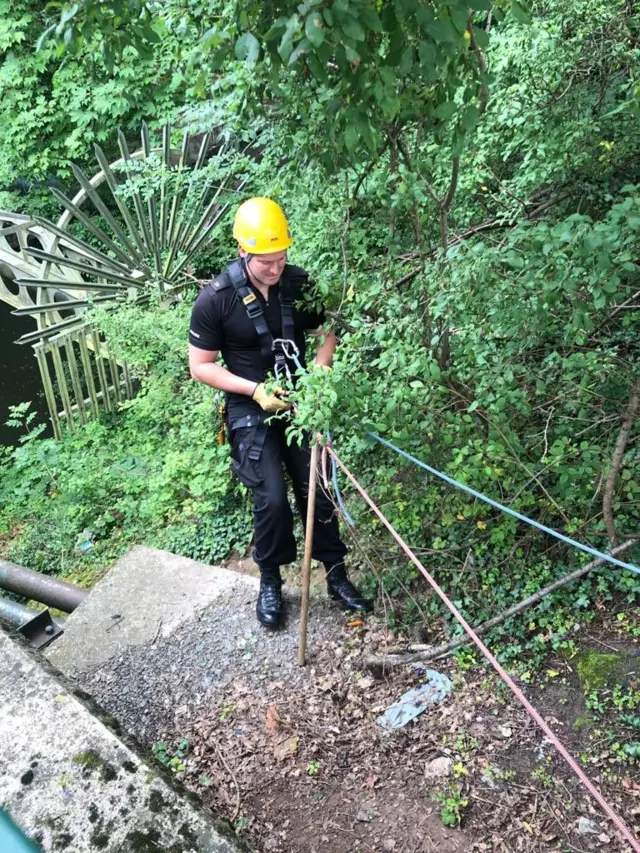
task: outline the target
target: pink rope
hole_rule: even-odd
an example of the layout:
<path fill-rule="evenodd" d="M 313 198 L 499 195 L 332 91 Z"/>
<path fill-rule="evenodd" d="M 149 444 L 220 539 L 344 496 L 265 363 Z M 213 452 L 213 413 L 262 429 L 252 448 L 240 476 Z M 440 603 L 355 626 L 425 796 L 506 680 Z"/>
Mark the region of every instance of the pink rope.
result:
<path fill-rule="evenodd" d="M 614 824 L 622 837 L 636 853 L 640 853 L 640 842 L 631 832 L 623 821 L 605 799 L 598 789 L 589 779 L 539 713 L 530 703 L 519 688 L 490 651 L 484 644 L 444 592 L 396 531 L 364 489 L 339 458 L 331 446 L 327 450 L 333 457 L 360 494 L 385 526 L 413 563 L 417 567 L 452 614 L 498 673 L 546 736 L 587 789 L 591 795 Z"/>

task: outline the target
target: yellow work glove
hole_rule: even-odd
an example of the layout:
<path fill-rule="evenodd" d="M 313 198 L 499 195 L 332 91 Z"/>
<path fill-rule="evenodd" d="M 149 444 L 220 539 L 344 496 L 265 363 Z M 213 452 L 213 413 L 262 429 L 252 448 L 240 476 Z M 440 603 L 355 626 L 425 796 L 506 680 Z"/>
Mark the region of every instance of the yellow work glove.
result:
<path fill-rule="evenodd" d="M 271 413 L 279 413 L 290 409 L 291 405 L 280 397 L 286 394 L 283 388 L 275 388 L 273 393 L 268 393 L 264 383 L 259 383 L 254 390 L 252 397 L 261 407 L 265 411 Z"/>

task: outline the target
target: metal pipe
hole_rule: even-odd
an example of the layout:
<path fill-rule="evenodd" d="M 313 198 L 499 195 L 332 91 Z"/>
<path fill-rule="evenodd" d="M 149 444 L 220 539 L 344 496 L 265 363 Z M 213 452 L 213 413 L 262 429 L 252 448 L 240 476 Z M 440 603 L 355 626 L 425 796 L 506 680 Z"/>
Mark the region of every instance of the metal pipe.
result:
<path fill-rule="evenodd" d="M 58 609 L 64 612 L 70 613 L 83 602 L 90 592 L 65 582 L 0 559 L 0 588 Z"/>
<path fill-rule="evenodd" d="M 0 596 L 0 621 L 10 626 L 18 628 L 28 622 L 37 615 L 38 611 L 26 606 L 13 601 L 4 597 Z"/>

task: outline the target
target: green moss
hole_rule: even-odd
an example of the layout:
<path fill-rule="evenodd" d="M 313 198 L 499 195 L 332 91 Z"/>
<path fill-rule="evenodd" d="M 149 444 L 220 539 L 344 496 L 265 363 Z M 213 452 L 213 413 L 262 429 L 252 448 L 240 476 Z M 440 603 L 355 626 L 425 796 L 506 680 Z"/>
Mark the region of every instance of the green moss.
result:
<path fill-rule="evenodd" d="M 575 661 L 578 674 L 585 693 L 594 690 L 601 689 L 618 677 L 624 665 L 624 655 L 616 653 L 604 654 L 591 650 L 579 655 Z"/>
<path fill-rule="evenodd" d="M 95 770 L 99 770 L 104 781 L 111 781 L 117 777 L 117 772 L 113 766 L 99 755 L 95 750 L 90 749 L 78 753 L 73 759 L 73 763 L 80 765 L 84 768 L 84 775 L 89 775 Z"/>
<path fill-rule="evenodd" d="M 73 757 L 73 763 L 78 764 L 91 769 L 95 769 L 100 766 L 102 760 L 99 755 L 93 750 L 89 749 L 79 753 Z"/>

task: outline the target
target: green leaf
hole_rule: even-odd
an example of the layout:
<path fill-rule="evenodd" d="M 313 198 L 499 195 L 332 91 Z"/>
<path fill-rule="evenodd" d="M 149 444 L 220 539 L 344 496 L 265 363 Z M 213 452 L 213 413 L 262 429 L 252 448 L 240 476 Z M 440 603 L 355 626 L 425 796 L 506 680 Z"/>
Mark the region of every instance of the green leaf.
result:
<path fill-rule="evenodd" d="M 326 83 L 330 80 L 324 66 L 314 54 L 309 54 L 307 58 L 307 62 L 314 77 L 322 82 Z"/>
<path fill-rule="evenodd" d="M 281 16 L 274 20 L 269 29 L 264 36 L 264 41 L 271 41 L 281 36 L 282 31 L 286 26 L 288 22 L 288 18 L 284 16 Z M 212 32 L 217 32 L 217 30 L 213 30 Z"/>
<path fill-rule="evenodd" d="M 35 47 L 35 51 L 37 52 L 42 50 L 52 32 L 56 29 L 56 24 L 52 24 L 42 32 L 37 42 Z"/>
<path fill-rule="evenodd" d="M 351 63 L 358 63 L 361 58 L 358 52 L 354 48 L 347 44 L 344 44 L 343 46 L 347 60 Z"/>
<path fill-rule="evenodd" d="M 293 49 L 293 38 L 297 28 L 299 20 L 297 14 L 293 14 L 290 18 L 278 48 L 278 52 L 283 62 L 287 62 Z"/>
<path fill-rule="evenodd" d="M 354 124 L 349 123 L 351 124 L 347 124 L 345 131 L 345 144 L 348 151 L 353 152 L 358 144 L 359 137 L 358 132 Z"/>
<path fill-rule="evenodd" d="M 466 10 L 458 7 L 450 7 L 449 12 L 452 22 L 458 33 L 462 35 L 466 31 L 468 19 Z"/>
<path fill-rule="evenodd" d="M 454 128 L 451 150 L 451 157 L 460 156 L 464 149 L 466 133 L 466 129 L 459 124 Z"/>
<path fill-rule="evenodd" d="M 435 117 L 441 120 L 447 120 L 451 118 L 454 114 L 456 110 L 456 104 L 452 101 L 447 101 L 437 106 L 433 113 Z"/>
<path fill-rule="evenodd" d="M 359 41 L 365 41 L 365 32 L 359 21 L 352 14 L 346 13 L 340 22 L 340 26 L 344 34 L 349 38 Z"/>
<path fill-rule="evenodd" d="M 374 32 L 382 32 L 383 29 L 381 21 L 376 10 L 370 7 L 365 7 L 360 12 L 360 18 L 366 28 Z"/>
<path fill-rule="evenodd" d="M 388 66 L 381 66 L 378 68 L 378 72 L 385 85 L 391 87 L 395 87 L 397 78 L 396 79 L 396 74 L 394 69 Z"/>
<path fill-rule="evenodd" d="M 436 43 L 449 42 L 457 42 L 461 37 L 459 37 L 451 23 L 449 21 L 435 20 L 428 26 L 428 34 Z"/>
<path fill-rule="evenodd" d="M 520 23 L 527 24 L 531 24 L 531 16 L 527 8 L 518 0 L 512 0 L 511 5 L 511 12 L 514 18 Z"/>
<path fill-rule="evenodd" d="M 433 45 L 423 40 L 418 47 L 418 53 L 421 64 L 427 68 L 432 68 L 435 64 L 436 53 Z"/>
<path fill-rule="evenodd" d="M 490 39 L 488 33 L 484 29 L 477 27 L 473 26 L 472 30 L 473 30 L 474 37 L 477 45 L 480 49 L 485 49 L 488 47 Z"/>
<path fill-rule="evenodd" d="M 80 3 L 76 3 L 71 6 L 63 9 L 61 13 L 58 26 L 61 27 L 65 25 L 75 17 L 80 7 Z"/>
<path fill-rule="evenodd" d="M 476 125 L 479 119 L 480 115 L 478 107 L 470 103 L 464 110 L 460 122 L 463 128 L 468 131 L 472 130 Z"/>
<path fill-rule="evenodd" d="M 297 60 L 301 56 L 307 52 L 311 46 L 311 43 L 308 38 L 303 38 L 298 44 L 291 54 L 288 60 L 288 65 L 293 65 Z"/>
<path fill-rule="evenodd" d="M 405 75 L 409 74 L 412 68 L 414 55 L 413 47 L 409 45 L 403 53 L 398 68 L 398 73 L 401 75 Z"/>
<path fill-rule="evenodd" d="M 311 44 L 315 47 L 319 47 L 323 42 L 325 38 L 324 26 L 321 15 L 317 12 L 312 12 L 307 18 L 305 24 L 305 34 Z"/>
<path fill-rule="evenodd" d="M 248 65 L 254 65 L 258 58 L 260 51 L 260 45 L 258 40 L 251 32 L 245 32 L 237 41 L 235 45 L 235 54 L 238 60 L 245 60 Z"/>

